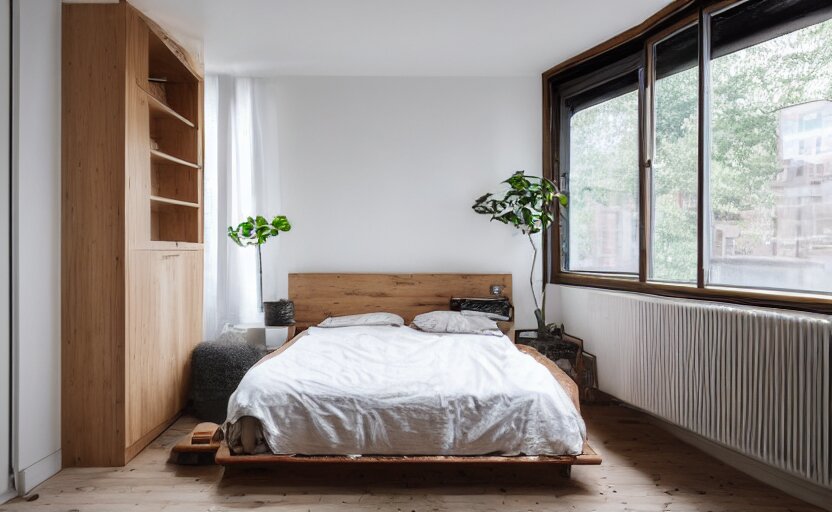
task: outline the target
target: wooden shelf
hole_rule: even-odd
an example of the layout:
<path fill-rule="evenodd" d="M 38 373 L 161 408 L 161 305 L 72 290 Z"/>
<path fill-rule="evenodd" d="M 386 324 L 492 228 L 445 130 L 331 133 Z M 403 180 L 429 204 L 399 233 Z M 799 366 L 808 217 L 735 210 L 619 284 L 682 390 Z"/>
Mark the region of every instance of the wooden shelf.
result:
<path fill-rule="evenodd" d="M 174 199 L 158 196 L 150 196 L 151 202 L 154 203 L 167 205 L 197 208 L 201 207 L 196 203 Z"/>
<path fill-rule="evenodd" d="M 200 234 L 201 224 L 199 220 L 201 209 L 197 203 L 150 195 L 150 243 L 200 243 Z M 182 249 L 182 247 L 169 245 L 167 249 Z"/>
<path fill-rule="evenodd" d="M 147 93 L 148 105 L 151 113 L 151 117 L 158 116 L 164 116 L 168 118 L 176 120 L 184 124 L 190 128 L 195 128 L 195 124 L 186 118 L 145 90 L 144 92 Z"/>
<path fill-rule="evenodd" d="M 200 166 L 194 163 L 186 161 L 176 157 L 170 155 L 161 151 L 150 149 L 151 157 L 151 161 L 155 160 L 160 161 L 167 163 L 171 163 L 188 167 L 196 169 L 200 169 Z"/>
<path fill-rule="evenodd" d="M 161 164 L 154 161 L 150 173 L 150 188 L 149 195 L 193 203 L 200 203 L 199 190 L 200 172 L 192 168 L 174 164 Z"/>

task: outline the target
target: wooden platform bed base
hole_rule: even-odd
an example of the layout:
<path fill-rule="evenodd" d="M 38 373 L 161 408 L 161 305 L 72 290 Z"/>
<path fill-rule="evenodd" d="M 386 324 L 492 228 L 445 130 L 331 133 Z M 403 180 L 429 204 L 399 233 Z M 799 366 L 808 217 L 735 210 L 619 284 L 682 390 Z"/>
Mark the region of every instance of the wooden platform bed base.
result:
<path fill-rule="evenodd" d="M 232 455 L 227 444 L 224 440 L 220 446 L 215 458 L 216 463 L 223 466 L 238 465 L 268 465 L 293 464 L 474 464 L 490 464 L 555 465 L 565 466 L 580 465 L 596 465 L 601 464 L 601 457 L 585 442 L 582 455 L 574 456 L 570 455 L 556 456 L 412 456 L 390 455 L 384 456 L 372 455 L 356 457 L 342 456 L 313 456 L 262 454 L 254 455 Z"/>
<path fill-rule="evenodd" d="M 228 466 L 246 465 L 251 466 L 271 466 L 289 464 L 459 464 L 486 464 L 507 465 L 511 464 L 534 465 L 556 465 L 562 467 L 564 475 L 569 476 L 571 465 L 599 465 L 603 460 L 586 441 L 580 455 L 544 456 L 438 456 L 370 455 L 358 457 L 333 456 L 278 455 L 274 454 L 238 455 L 232 454 L 226 441 L 222 439 L 214 461 L 219 465 Z M 565 390 L 576 407 L 580 411 L 577 385 L 553 362 L 531 347 L 527 346 L 517 345 L 517 349 L 529 355 L 548 369 Z M 285 347 L 297 340 L 293 338 Z"/>
<path fill-rule="evenodd" d="M 570 477 L 572 465 L 601 465 L 601 458 L 588 443 L 584 443 L 583 453 L 576 456 L 567 455 L 559 456 L 435 456 L 371 455 L 358 457 L 338 456 L 315 456 L 266 454 L 252 455 L 235 455 L 231 453 L 226 441 L 221 439 L 222 433 L 219 425 L 212 423 L 201 423 L 194 428 L 192 432 L 175 445 L 172 450 L 173 454 L 171 461 L 182 464 L 200 464 L 211 463 L 203 457 L 213 455 L 214 463 L 228 467 L 255 467 L 306 464 L 342 464 L 346 465 L 365 464 L 410 464 L 501 465 L 540 465 L 557 466 L 564 477 Z"/>

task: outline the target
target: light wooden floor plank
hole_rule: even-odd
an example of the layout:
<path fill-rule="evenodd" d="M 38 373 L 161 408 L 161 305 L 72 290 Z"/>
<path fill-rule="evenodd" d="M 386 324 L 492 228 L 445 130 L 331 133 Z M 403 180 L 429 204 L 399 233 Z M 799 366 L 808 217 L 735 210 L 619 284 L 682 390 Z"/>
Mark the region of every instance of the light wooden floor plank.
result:
<path fill-rule="evenodd" d="M 643 414 L 618 406 L 586 406 L 584 412 L 592 445 L 605 459 L 602 466 L 574 466 L 571 480 L 560 479 L 556 471 L 534 468 L 452 467 L 434 466 L 412 467 L 293 467 L 272 470 L 237 469 L 226 472 L 215 466 L 191 467 L 166 464 L 169 448 L 197 422 L 192 418 L 182 418 L 125 468 L 76 468 L 64 470 L 37 488 L 29 497 L 30 501 L 19 498 L 0 507 L 0 511 L 50 511 L 109 512 L 155 510 L 169 512 L 246 510 L 250 509 L 292 512 L 370 511 L 417 512 L 452 511 L 599 511 L 681 512 L 692 511 L 813 511 L 820 510 L 744 475 L 684 443 L 649 422 Z"/>

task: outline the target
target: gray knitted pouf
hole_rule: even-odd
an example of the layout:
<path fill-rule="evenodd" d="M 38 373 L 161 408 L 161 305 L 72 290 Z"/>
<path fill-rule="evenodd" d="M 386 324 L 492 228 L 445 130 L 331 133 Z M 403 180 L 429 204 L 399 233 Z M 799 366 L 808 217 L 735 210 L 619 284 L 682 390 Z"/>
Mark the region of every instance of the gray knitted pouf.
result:
<path fill-rule="evenodd" d="M 201 420 L 222 424 L 226 417 L 228 401 L 245 374 L 264 354 L 260 350 L 241 342 L 220 340 L 215 342 L 202 342 L 193 350 L 191 363 L 192 381 L 192 394 L 194 413 Z"/>

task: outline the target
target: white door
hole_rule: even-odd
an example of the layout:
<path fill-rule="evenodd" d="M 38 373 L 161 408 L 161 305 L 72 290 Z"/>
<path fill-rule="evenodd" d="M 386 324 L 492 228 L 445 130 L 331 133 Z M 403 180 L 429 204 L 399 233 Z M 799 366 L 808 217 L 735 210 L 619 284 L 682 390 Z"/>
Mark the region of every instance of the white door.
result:
<path fill-rule="evenodd" d="M 11 189 L 10 185 L 11 175 L 10 135 L 11 125 L 11 0 L 0 0 L 0 504 L 14 495 L 10 483 L 10 425 L 11 405 L 10 400 L 11 362 L 10 358 L 11 344 L 10 303 L 11 292 L 10 269 L 10 235 L 11 231 L 10 214 Z"/>

